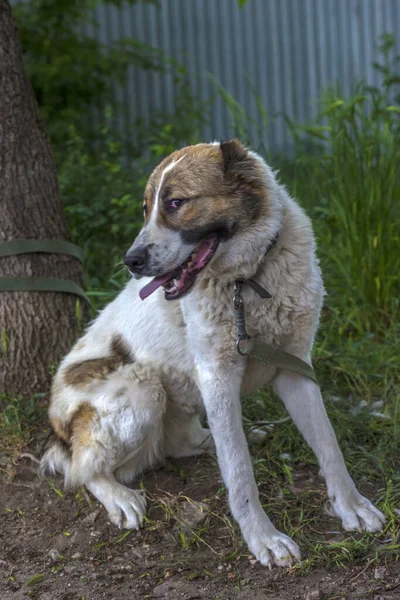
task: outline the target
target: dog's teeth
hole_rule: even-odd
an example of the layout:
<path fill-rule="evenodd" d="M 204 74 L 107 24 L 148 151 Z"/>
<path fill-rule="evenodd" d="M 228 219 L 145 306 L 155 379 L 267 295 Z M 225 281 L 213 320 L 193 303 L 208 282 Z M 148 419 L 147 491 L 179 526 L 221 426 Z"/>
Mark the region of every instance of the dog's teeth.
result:
<path fill-rule="evenodd" d="M 175 279 L 173 279 L 173 282 L 176 288 L 177 288 L 179 284 L 179 280 Z"/>

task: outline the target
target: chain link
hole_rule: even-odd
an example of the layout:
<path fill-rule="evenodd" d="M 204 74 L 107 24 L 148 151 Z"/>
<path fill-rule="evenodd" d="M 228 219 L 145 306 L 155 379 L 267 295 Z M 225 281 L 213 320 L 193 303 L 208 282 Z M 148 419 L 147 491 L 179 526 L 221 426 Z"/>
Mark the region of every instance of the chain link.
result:
<path fill-rule="evenodd" d="M 241 291 L 243 283 L 239 280 L 237 280 L 234 285 L 234 291 L 233 304 L 235 312 L 235 316 L 236 324 L 238 330 L 238 334 L 236 342 L 236 347 L 239 354 L 244 355 L 240 345 L 242 341 L 250 339 L 248 334 L 246 330 L 245 315 L 244 308 L 243 299 L 241 295 Z"/>

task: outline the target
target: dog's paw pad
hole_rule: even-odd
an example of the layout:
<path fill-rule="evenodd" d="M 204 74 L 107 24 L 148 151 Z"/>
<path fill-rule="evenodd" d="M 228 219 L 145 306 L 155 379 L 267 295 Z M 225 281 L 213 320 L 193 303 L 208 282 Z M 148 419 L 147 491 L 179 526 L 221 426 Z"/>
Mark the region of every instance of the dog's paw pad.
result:
<path fill-rule="evenodd" d="M 142 525 L 146 507 L 146 499 L 144 494 L 138 490 L 132 490 L 128 488 L 123 488 L 116 493 L 113 498 L 112 506 L 107 507 L 108 511 L 108 515 L 111 522 L 120 528 L 125 529 L 139 529 Z"/>
<path fill-rule="evenodd" d="M 362 496 L 357 492 L 349 498 L 345 500 L 338 498 L 331 504 L 331 512 L 342 520 L 342 526 L 347 531 L 359 531 L 378 532 L 382 530 L 386 520 L 385 516 L 366 498 Z"/>
<path fill-rule="evenodd" d="M 290 567 L 295 563 L 301 560 L 300 550 L 297 544 L 290 538 L 284 534 L 277 531 L 269 535 L 261 532 L 258 534 L 253 534 L 248 543 L 250 549 L 254 555 L 260 562 L 263 566 L 267 566 L 271 569 L 274 565 L 282 567 Z"/>

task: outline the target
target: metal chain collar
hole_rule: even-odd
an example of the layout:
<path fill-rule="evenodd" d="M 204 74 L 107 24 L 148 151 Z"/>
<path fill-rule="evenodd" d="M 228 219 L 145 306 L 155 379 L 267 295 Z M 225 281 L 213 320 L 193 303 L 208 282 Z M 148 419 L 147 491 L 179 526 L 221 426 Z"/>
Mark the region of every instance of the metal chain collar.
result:
<path fill-rule="evenodd" d="M 247 333 L 245 321 L 245 316 L 243 299 L 241 293 L 243 281 L 237 279 L 234 284 L 234 293 L 233 302 L 235 313 L 235 317 L 238 334 L 236 341 L 236 348 L 239 354 L 245 357 L 245 352 L 241 348 L 241 342 L 251 339 Z"/>

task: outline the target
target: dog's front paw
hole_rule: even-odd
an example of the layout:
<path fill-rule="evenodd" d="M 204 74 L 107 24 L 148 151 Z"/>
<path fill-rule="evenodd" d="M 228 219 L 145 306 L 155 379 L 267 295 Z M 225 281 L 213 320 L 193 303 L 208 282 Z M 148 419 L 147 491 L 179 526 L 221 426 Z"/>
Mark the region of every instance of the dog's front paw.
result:
<path fill-rule="evenodd" d="M 118 527 L 125 529 L 134 529 L 138 530 L 143 524 L 143 519 L 146 509 L 146 498 L 144 494 L 141 490 L 134 490 L 121 486 L 113 492 L 112 502 L 107 503 L 106 507 L 110 521 Z"/>
<path fill-rule="evenodd" d="M 386 521 L 385 517 L 368 499 L 363 496 L 355 489 L 350 494 L 340 495 L 336 495 L 330 502 L 328 509 L 328 513 L 341 519 L 343 528 L 347 531 L 360 531 L 377 532 L 381 531 Z"/>
<path fill-rule="evenodd" d="M 246 537 L 247 542 L 250 550 L 263 566 L 267 566 L 271 569 L 274 565 L 282 567 L 289 567 L 301 560 L 301 556 L 299 547 L 291 538 L 275 529 L 270 527 L 264 529 L 262 527 L 254 529 L 250 535 Z"/>

